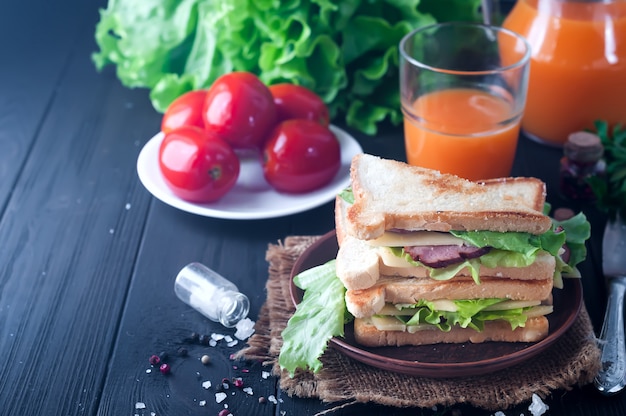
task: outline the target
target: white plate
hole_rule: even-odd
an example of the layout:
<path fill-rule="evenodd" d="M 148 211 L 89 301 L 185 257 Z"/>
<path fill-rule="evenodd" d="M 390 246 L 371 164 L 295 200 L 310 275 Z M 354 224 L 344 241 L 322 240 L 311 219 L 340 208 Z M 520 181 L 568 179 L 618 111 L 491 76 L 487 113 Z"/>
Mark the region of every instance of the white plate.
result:
<path fill-rule="evenodd" d="M 145 187 L 154 197 L 171 206 L 190 213 L 216 218 L 235 219 L 259 219 L 279 217 L 301 212 L 317 207 L 335 198 L 335 195 L 348 186 L 350 181 L 349 174 L 350 163 L 354 155 L 362 152 L 362 148 L 351 135 L 335 126 L 329 126 L 340 142 L 341 150 L 341 166 L 339 171 L 330 183 L 322 188 L 303 194 L 288 194 L 276 192 L 264 179 L 261 165 L 257 157 L 242 157 L 240 175 L 234 187 L 220 201 L 204 204 L 193 203 L 181 199 L 174 195 L 164 181 L 158 163 L 158 153 L 160 144 L 164 137 L 163 133 L 158 133 L 148 141 L 141 151 L 137 161 L 138 176 Z"/>

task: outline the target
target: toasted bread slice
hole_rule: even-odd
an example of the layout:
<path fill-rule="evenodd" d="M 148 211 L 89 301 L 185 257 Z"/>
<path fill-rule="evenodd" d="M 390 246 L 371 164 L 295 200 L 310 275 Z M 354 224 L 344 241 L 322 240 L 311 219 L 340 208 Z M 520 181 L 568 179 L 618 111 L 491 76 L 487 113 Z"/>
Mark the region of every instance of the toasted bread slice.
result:
<path fill-rule="evenodd" d="M 363 240 L 378 238 L 388 229 L 437 231 L 464 230 L 518 231 L 539 234 L 546 232 L 551 226 L 551 219 L 542 213 L 545 197 L 545 184 L 537 178 L 505 178 L 480 182 L 474 182 L 440 172 L 366 154 L 359 154 L 353 158 L 351 166 L 351 181 L 355 202 L 346 208 L 346 232 Z"/>
<path fill-rule="evenodd" d="M 512 300 L 537 300 L 542 301 L 550 298 L 553 287 L 553 278 L 542 280 L 524 280 L 504 279 L 495 277 L 481 277 L 481 284 L 477 285 L 470 277 L 460 276 L 444 281 L 438 281 L 428 278 L 410 278 L 381 276 L 375 285 L 369 288 L 360 290 L 347 290 L 345 295 L 346 307 L 353 316 L 361 318 L 370 316 L 379 313 L 386 303 L 397 304 L 411 304 L 421 300 L 433 301 L 443 299 L 456 300 L 490 298 L 504 298 Z"/>
<path fill-rule="evenodd" d="M 403 331 L 379 331 L 369 318 L 359 319 L 354 319 L 354 334 L 356 342 L 362 345 L 371 347 L 390 346 L 425 345 L 443 343 L 462 343 L 466 342 L 479 343 L 490 341 L 509 342 L 536 342 L 542 340 L 548 335 L 549 323 L 544 315 L 527 319 L 524 327 L 519 327 L 512 331 L 509 322 L 498 320 L 485 322 L 484 329 L 480 332 L 470 328 L 453 327 L 449 332 L 443 332 L 435 327 L 418 331 L 414 333 Z"/>
<path fill-rule="evenodd" d="M 341 196 L 337 195 L 335 201 L 335 225 L 337 241 L 340 247 L 348 234 L 347 226 L 348 227 L 346 218 L 347 210 L 349 203 L 344 200 Z"/>
<path fill-rule="evenodd" d="M 380 273 L 380 256 L 378 250 L 363 240 L 357 239 L 351 236 L 346 236 L 339 248 L 336 259 L 336 272 L 337 276 L 342 282 L 346 288 L 352 290 L 369 288 L 374 285 L 378 281 Z"/>

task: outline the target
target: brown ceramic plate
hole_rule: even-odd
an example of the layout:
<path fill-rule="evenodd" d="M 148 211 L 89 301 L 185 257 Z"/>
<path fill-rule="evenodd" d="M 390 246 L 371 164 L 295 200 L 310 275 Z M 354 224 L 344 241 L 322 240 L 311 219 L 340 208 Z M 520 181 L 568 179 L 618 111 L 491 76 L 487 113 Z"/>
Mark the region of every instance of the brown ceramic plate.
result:
<path fill-rule="evenodd" d="M 522 362 L 542 352 L 556 341 L 574 323 L 582 304 L 582 287 L 579 279 L 565 279 L 564 289 L 554 291 L 554 312 L 548 316 L 550 327 L 549 335 L 542 341 L 535 343 L 516 343 L 490 342 L 479 344 L 466 343 L 460 344 L 442 344 L 423 346 L 389 347 L 364 347 L 355 342 L 352 323 L 345 326 L 345 336 L 341 338 L 335 337 L 331 339 L 330 345 L 337 350 L 354 359 L 377 368 L 410 375 L 435 378 L 475 376 L 500 370 Z M 311 246 L 298 258 L 292 270 L 290 287 L 292 300 L 296 306 L 302 299 L 303 291 L 295 286 L 292 278 L 302 271 L 322 264 L 336 257 L 338 249 L 335 231 L 331 231 Z"/>

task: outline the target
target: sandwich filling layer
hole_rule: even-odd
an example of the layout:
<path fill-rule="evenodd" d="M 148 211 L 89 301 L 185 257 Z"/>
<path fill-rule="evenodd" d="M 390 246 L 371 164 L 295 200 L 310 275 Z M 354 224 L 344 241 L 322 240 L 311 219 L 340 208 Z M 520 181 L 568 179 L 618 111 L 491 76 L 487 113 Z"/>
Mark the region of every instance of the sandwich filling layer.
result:
<path fill-rule="evenodd" d="M 423 330 L 433 329 L 448 332 L 456 325 L 462 328 L 471 328 L 477 331 L 483 331 L 485 322 L 499 320 L 503 320 L 509 323 L 512 330 L 524 326 L 528 318 L 547 315 L 553 311 L 552 305 L 544 304 L 540 301 L 516 301 L 504 299 L 491 298 L 485 299 L 421 301 L 413 304 L 388 304 L 377 314 L 371 316 L 371 322 L 380 331 L 405 331 L 413 333 Z"/>

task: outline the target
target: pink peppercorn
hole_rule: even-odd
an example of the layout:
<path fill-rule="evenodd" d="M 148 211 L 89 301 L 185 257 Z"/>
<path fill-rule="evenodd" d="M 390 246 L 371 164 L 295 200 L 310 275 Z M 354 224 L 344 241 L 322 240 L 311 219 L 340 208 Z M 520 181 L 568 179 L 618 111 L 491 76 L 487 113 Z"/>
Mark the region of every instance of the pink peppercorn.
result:
<path fill-rule="evenodd" d="M 228 416 L 230 414 L 229 410 L 225 409 L 221 410 L 218 414 L 218 416 Z"/>
<path fill-rule="evenodd" d="M 165 363 L 162 363 L 159 369 L 162 374 L 169 374 L 170 370 L 171 369 L 169 364 Z"/>
<path fill-rule="evenodd" d="M 233 381 L 234 386 L 238 388 L 244 387 L 243 386 L 244 384 L 242 379 L 240 378 L 235 378 Z"/>
<path fill-rule="evenodd" d="M 149 363 L 154 366 L 158 365 L 160 362 L 161 361 L 159 356 L 157 355 L 151 355 L 149 359 Z"/>

